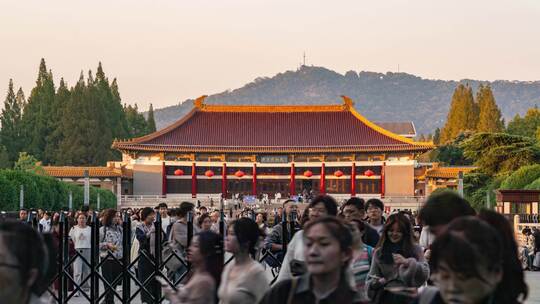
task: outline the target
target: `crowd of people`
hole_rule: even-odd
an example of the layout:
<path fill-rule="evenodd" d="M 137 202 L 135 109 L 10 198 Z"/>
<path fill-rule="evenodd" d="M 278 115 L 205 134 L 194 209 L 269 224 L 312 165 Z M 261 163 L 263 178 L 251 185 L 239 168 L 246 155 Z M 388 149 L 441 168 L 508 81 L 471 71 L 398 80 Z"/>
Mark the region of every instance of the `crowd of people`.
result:
<path fill-rule="evenodd" d="M 376 199 L 363 200 L 355 197 L 338 204 L 332 196 L 324 195 L 313 197 L 305 208 L 300 208 L 294 200 L 284 200 L 279 210 L 249 207 L 232 212 L 225 212 L 185 202 L 170 210 L 164 202 L 154 208 L 130 209 L 124 211 L 131 217 L 132 259 L 138 257 L 137 277 L 145 286 L 140 295 L 142 303 L 154 303 L 153 294 L 160 289 L 171 303 L 220 303 L 224 304 L 263 303 L 396 303 L 444 304 L 455 303 L 486 304 L 506 304 L 523 303 L 528 294 L 522 262 L 526 261 L 525 267 L 534 267 L 529 261 L 536 249 L 518 248 L 509 221 L 497 212 L 485 210 L 477 213 L 464 198 L 453 192 L 442 192 L 429 197 L 419 212 L 402 211 L 385 214 L 383 201 Z M 39 303 L 39 296 L 49 287 L 55 268 L 54 247 L 59 243 L 58 230 L 61 213 L 38 212 L 39 230 L 27 224 L 29 212 L 21 209 L 19 221 L 4 221 L 0 223 L 0 287 L 2 303 Z M 123 236 L 121 212 L 111 209 L 100 212 L 99 244 L 102 276 L 112 286 L 106 289 L 105 303 L 114 303 L 115 277 L 122 274 L 118 260 L 123 256 Z M 87 208 L 78 212 L 66 213 L 73 253 L 77 253 L 73 265 L 73 277 L 83 291 L 87 290 L 89 269 L 85 260 L 90 260 L 91 236 Z M 170 260 L 165 267 L 167 273 L 159 275 L 180 284 L 175 288 L 162 279 L 154 279 L 153 259 L 158 238 L 165 240 L 163 251 L 184 258 L 186 263 Z M 163 236 L 155 235 L 158 215 Z M 276 272 L 277 278 L 273 280 L 270 269 Z M 536 233 L 523 232 L 530 236 Z"/>

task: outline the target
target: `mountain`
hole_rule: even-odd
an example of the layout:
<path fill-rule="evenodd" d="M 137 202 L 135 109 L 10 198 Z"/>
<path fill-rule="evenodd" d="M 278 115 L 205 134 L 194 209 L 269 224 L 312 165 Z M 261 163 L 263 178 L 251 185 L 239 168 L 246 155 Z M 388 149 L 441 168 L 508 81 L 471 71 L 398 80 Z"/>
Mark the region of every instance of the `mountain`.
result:
<path fill-rule="evenodd" d="M 528 109 L 540 103 L 540 81 L 531 82 L 498 80 L 493 82 L 465 79 L 458 81 L 431 80 L 405 73 L 385 73 L 348 71 L 344 75 L 322 67 L 303 66 L 295 71 L 287 71 L 271 77 L 258 78 L 242 87 L 231 91 L 227 91 L 209 96 L 204 102 L 212 104 L 318 104 L 341 103 L 340 95 L 346 95 L 354 99 L 356 109 L 372 121 L 414 121 L 418 134 L 433 133 L 436 127 L 442 127 L 445 121 L 453 92 L 458 83 L 468 83 L 476 91 L 479 84 L 490 84 L 498 104 L 506 121 L 518 114 L 523 114 Z M 156 128 L 161 129 L 182 117 L 193 107 L 192 100 L 187 100 L 179 104 L 155 110 Z"/>

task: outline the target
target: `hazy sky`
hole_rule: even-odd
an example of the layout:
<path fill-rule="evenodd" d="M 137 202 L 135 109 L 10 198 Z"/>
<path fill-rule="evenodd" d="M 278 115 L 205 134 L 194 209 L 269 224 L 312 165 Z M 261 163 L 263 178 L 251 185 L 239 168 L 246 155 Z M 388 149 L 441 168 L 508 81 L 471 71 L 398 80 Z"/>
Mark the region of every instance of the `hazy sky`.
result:
<path fill-rule="evenodd" d="M 236 88 L 260 76 L 272 76 L 280 72 L 297 69 L 305 50 L 308 65 L 323 66 L 343 73 L 349 70 L 396 71 L 399 63 L 400 70 L 427 78 L 456 79 L 469 78 L 487 80 L 503 79 L 516 80 L 540 80 L 540 0 L 486 1 L 438 0 L 306 1 L 282 0 L 262 1 L 251 0 L 241 1 L 214 0 L 174 1 L 110 1 L 52 1 L 0 0 L 0 100 L 4 99 L 9 78 L 13 78 L 16 86 L 22 86 L 27 96 L 35 82 L 40 58 L 44 57 L 57 83 L 62 75 L 71 86 L 77 79 L 81 70 L 95 69 L 100 60 L 109 79 L 117 77 L 123 102 L 136 103 L 145 110 L 150 102 L 156 107 L 171 105 L 190 98 Z"/>

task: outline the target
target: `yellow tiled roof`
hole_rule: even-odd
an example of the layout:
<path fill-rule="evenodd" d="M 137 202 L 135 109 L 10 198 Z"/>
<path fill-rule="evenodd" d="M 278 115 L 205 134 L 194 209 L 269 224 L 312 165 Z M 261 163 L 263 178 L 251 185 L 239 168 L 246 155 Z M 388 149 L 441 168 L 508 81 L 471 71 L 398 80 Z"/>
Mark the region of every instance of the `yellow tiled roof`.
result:
<path fill-rule="evenodd" d="M 84 171 L 87 170 L 89 171 L 89 177 L 122 177 L 122 171 L 121 169 L 106 167 L 85 167 L 63 166 L 44 166 L 43 168 L 47 174 L 47 175 L 55 177 L 84 177 Z"/>
<path fill-rule="evenodd" d="M 461 171 L 465 174 L 477 168 L 478 167 L 466 166 L 468 167 L 462 166 L 460 167 L 438 167 L 426 170 L 426 175 L 425 173 L 426 178 L 434 178 L 453 179 L 458 178 L 458 173 Z"/>

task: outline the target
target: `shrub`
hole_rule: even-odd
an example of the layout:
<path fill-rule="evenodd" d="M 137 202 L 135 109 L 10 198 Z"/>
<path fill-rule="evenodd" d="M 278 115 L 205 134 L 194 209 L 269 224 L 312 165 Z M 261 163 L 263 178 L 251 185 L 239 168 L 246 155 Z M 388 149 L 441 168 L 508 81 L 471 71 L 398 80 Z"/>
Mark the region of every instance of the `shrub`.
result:
<path fill-rule="evenodd" d="M 19 200 L 20 186 L 24 185 L 24 208 L 42 208 L 48 210 L 58 210 L 63 207 L 68 207 L 69 197 L 70 191 L 73 196 L 73 208 L 78 209 L 83 206 L 84 194 L 84 190 L 82 186 L 67 183 L 59 181 L 52 177 L 40 175 L 30 172 L 18 170 L 0 170 L 0 210 L 7 211 L 19 210 Z M 111 191 L 92 187 L 90 187 L 90 206 L 95 209 L 97 202 L 97 195 L 100 194 L 101 208 L 116 208 L 116 197 Z"/>
<path fill-rule="evenodd" d="M 524 189 L 528 185 L 540 178 L 540 164 L 535 164 L 537 165 L 532 165 L 524 166 L 520 168 L 509 176 L 501 183 L 500 188 L 503 189 Z"/>

